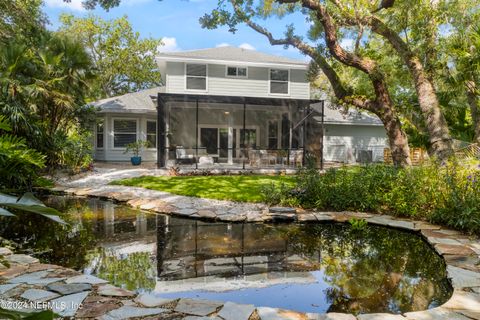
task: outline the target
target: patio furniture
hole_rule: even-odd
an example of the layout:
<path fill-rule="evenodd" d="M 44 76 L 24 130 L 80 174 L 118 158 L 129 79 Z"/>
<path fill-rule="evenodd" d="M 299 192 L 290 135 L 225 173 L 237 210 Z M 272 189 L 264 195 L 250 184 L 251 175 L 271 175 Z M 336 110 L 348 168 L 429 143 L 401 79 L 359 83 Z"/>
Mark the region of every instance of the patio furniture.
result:
<path fill-rule="evenodd" d="M 260 161 L 261 163 L 265 163 L 268 165 L 272 164 L 275 165 L 276 163 L 276 155 L 274 155 L 266 150 L 260 150 Z"/>
<path fill-rule="evenodd" d="M 301 166 L 303 162 L 303 150 L 291 150 L 289 156 L 289 163 L 295 166 Z"/>
<path fill-rule="evenodd" d="M 194 155 L 187 154 L 187 153 L 184 147 L 182 146 L 177 146 L 176 149 L 176 162 L 179 163 L 183 163 L 192 164 L 195 162 L 195 158 Z"/>
<path fill-rule="evenodd" d="M 248 151 L 248 157 L 249 163 L 251 166 L 260 164 L 260 154 L 258 150 L 250 149 Z"/>
<path fill-rule="evenodd" d="M 214 163 L 214 158 L 210 156 L 200 156 L 199 159 L 198 163 L 201 165 L 213 165 Z"/>

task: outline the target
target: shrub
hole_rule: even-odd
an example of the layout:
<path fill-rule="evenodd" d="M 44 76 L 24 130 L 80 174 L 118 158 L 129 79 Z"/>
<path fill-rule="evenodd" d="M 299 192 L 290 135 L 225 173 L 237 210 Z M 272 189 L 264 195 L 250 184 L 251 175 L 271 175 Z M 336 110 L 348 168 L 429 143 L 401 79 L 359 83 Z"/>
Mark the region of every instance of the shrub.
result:
<path fill-rule="evenodd" d="M 327 170 L 323 175 L 316 170 L 310 169 L 300 169 L 295 187 L 290 189 L 270 187 L 264 190 L 267 202 L 289 204 L 296 203 L 304 207 L 341 211 L 345 210 L 374 212 L 427 220 L 470 232 L 480 232 L 480 166 L 470 166 L 452 161 L 444 165 L 434 163 L 426 164 L 422 166 L 402 169 L 384 165 L 371 165 Z"/>

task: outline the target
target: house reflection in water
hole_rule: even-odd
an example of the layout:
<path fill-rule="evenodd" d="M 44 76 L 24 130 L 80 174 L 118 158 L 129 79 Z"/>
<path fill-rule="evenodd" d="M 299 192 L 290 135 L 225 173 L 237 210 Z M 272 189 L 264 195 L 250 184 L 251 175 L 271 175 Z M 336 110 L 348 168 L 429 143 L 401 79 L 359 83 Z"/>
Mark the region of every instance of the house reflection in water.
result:
<path fill-rule="evenodd" d="M 288 241 L 278 233 L 272 232 L 271 227 L 261 224 L 243 224 L 211 223 L 194 220 L 177 219 L 166 216 L 158 216 L 157 263 L 159 279 L 157 283 L 156 291 L 163 292 L 176 292 L 192 290 L 226 291 L 234 289 L 257 287 L 263 287 L 283 283 L 313 283 L 315 279 L 308 271 L 317 270 L 317 266 L 309 260 L 304 259 L 288 250 Z"/>

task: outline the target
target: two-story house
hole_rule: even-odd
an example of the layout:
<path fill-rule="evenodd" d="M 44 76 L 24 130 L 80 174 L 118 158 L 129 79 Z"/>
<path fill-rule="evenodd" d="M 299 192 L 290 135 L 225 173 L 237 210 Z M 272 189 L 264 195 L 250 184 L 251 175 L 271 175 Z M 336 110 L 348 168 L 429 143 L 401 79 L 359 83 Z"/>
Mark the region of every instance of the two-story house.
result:
<path fill-rule="evenodd" d="M 377 118 L 353 111 L 343 115 L 340 111 L 327 107 L 321 100 L 311 100 L 310 84 L 307 78 L 308 63 L 287 58 L 234 47 L 221 47 L 209 49 L 159 54 L 156 59 L 163 78 L 163 86 L 117 97 L 97 101 L 99 119 L 95 132 L 95 159 L 106 161 L 128 161 L 129 155 L 123 154 L 126 144 L 139 140 L 148 140 L 151 147 L 143 151 L 143 160 L 148 161 L 157 161 L 160 167 L 175 163 L 196 166 L 215 166 L 219 165 L 243 167 L 286 166 L 297 166 L 306 162 L 307 154 L 319 164 L 321 159 L 328 161 L 355 161 L 362 153 L 374 161 L 381 160 L 386 141 L 385 134 L 381 123 Z"/>

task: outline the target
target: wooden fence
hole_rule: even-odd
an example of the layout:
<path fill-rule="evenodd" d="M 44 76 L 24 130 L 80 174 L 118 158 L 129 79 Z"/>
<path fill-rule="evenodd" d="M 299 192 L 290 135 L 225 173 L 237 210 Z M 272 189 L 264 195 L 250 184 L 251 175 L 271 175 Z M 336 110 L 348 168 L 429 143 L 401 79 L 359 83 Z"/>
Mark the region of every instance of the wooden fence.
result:
<path fill-rule="evenodd" d="M 412 165 L 419 165 L 423 163 L 427 160 L 429 159 L 429 157 L 427 151 L 421 148 L 410 148 L 410 156 L 412 163 Z M 388 164 L 392 164 L 393 163 L 391 153 L 389 148 L 385 148 L 384 151 L 384 163 Z"/>

